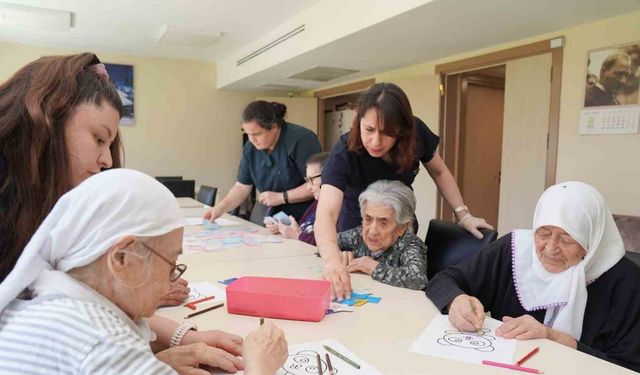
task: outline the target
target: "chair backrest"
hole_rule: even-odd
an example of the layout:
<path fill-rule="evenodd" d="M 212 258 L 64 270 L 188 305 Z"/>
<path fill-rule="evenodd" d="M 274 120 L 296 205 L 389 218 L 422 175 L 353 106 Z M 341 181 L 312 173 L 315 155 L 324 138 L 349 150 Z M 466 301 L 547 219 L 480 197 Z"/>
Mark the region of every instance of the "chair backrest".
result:
<path fill-rule="evenodd" d="M 170 181 L 178 181 L 183 180 L 183 177 L 181 176 L 157 176 L 155 177 L 159 182 Z"/>
<path fill-rule="evenodd" d="M 199 190 L 197 196 L 196 200 L 206 205 L 214 207 L 217 193 L 217 188 L 205 185 L 201 185 Z"/>
<path fill-rule="evenodd" d="M 175 197 L 185 197 L 194 198 L 195 188 L 195 180 L 179 180 L 177 181 L 159 181 L 164 185 L 173 193 Z"/>
<path fill-rule="evenodd" d="M 626 254 L 627 257 L 639 266 L 640 266 L 640 253 L 629 251 L 627 251 Z"/>
<path fill-rule="evenodd" d="M 264 227 L 265 226 L 264 221 L 264 217 L 269 215 L 270 207 L 262 204 L 258 202 L 256 202 L 253 207 L 251 213 L 250 217 L 250 221 L 253 223 Z"/>
<path fill-rule="evenodd" d="M 455 223 L 442 221 L 443 220 L 434 219 L 430 221 L 428 230 L 425 241 L 427 248 L 427 276 L 429 280 L 438 272 L 448 267 L 459 263 L 477 252 L 482 248 L 497 238 L 497 231 L 482 229 L 483 239 L 479 240 Z"/>

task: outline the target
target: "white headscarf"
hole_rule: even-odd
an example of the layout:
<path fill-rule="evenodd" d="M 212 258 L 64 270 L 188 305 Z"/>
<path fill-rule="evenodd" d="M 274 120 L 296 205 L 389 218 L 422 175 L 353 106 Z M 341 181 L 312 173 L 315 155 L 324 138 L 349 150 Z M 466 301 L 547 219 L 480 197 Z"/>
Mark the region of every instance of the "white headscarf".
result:
<path fill-rule="evenodd" d="M 70 297 L 100 302 L 100 296 L 91 295 L 92 289 L 84 290 L 63 273 L 74 268 L 90 264 L 106 252 L 117 240 L 127 235 L 146 237 L 163 235 L 183 226 L 183 219 L 178 203 L 169 190 L 152 178 L 138 171 L 123 169 L 114 169 L 94 175 L 61 197 L 26 246 L 12 271 L 0 285 L 0 312 L 26 288 L 31 287 L 38 294 L 62 293 Z M 148 329 L 145 322 L 136 322 L 140 335 L 149 337 Z M 117 307 L 103 302 L 112 309 Z M 125 316 L 119 309 L 119 316 Z M 50 283 L 53 279 L 59 283 Z"/>
<path fill-rule="evenodd" d="M 587 285 L 599 277 L 617 263 L 625 255 L 622 239 L 602 196 L 594 187 L 581 182 L 567 182 L 552 186 L 545 191 L 537 204 L 533 221 L 533 230 L 518 230 L 514 232 L 513 264 L 514 280 L 519 299 L 525 310 L 530 311 L 546 309 L 545 324 L 570 335 L 578 341 L 581 337 L 583 321 L 587 300 Z M 542 226 L 554 226 L 563 229 L 587 251 L 585 257 L 574 266 L 560 273 L 552 273 L 545 270 L 535 250 L 534 235 L 535 231 Z"/>

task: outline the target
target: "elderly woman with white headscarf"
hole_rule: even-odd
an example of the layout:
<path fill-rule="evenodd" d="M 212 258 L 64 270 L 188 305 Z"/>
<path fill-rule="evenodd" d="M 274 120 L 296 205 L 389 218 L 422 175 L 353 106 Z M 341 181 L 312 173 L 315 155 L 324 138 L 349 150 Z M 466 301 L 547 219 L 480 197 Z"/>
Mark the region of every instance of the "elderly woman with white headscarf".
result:
<path fill-rule="evenodd" d="M 342 252 L 342 259 L 349 272 L 361 272 L 371 275 L 373 279 L 390 285 L 413 289 L 424 289 L 427 283 L 426 268 L 426 245 L 413 232 L 413 225 L 416 200 L 412 190 L 404 184 L 398 181 L 381 180 L 371 184 L 359 197 L 362 220 L 362 225 L 338 234 L 338 245 Z"/>
<path fill-rule="evenodd" d="M 172 281 L 177 279 L 187 267 L 176 263 L 182 247 L 183 219 L 175 198 L 166 188 L 150 177 L 132 170 L 114 169 L 92 176 L 61 198 L 28 243 L 12 271 L 0 285 L 0 374 L 42 373 L 97 374 L 151 374 L 200 373 L 199 365 L 218 367 L 234 373 L 244 367 L 246 373 L 274 373 L 287 357 L 286 342 L 281 331 L 272 324 L 248 335 L 243 347 L 244 363 L 233 355 L 201 343 L 173 347 L 153 355 L 149 342 L 155 340 L 145 318 L 153 314 Z M 184 336 L 186 330 L 176 331 L 177 336 Z M 177 342 L 183 337 L 173 337 Z"/>
<path fill-rule="evenodd" d="M 491 312 L 491 316 L 504 322 L 495 333 L 504 338 L 523 340 L 545 338 L 640 372 L 640 268 L 626 258 L 621 237 L 601 194 L 592 186 L 579 182 L 567 182 L 550 187 L 544 192 L 536 207 L 532 230 L 517 230 L 490 244 L 474 256 L 458 265 L 442 271 L 430 280 L 425 293 L 442 312 L 448 312 L 450 321 L 456 328 L 470 331 L 479 329 L 483 323 L 485 310 Z"/>

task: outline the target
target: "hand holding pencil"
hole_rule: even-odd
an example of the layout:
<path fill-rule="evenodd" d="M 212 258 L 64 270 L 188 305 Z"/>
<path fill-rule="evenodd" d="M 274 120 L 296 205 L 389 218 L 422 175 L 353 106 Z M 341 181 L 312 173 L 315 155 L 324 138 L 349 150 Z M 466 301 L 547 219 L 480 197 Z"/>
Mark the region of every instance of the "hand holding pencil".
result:
<path fill-rule="evenodd" d="M 484 308 L 482 304 L 477 298 L 463 294 L 461 294 L 454 299 L 449 306 L 449 320 L 455 328 L 465 331 L 477 331 L 482 328 L 485 319 Z"/>
<path fill-rule="evenodd" d="M 257 330 L 252 332 L 246 336 L 243 346 L 243 356 L 245 363 L 245 372 L 250 373 L 269 374 L 275 373 L 277 369 L 283 365 L 287 358 L 288 354 L 288 345 L 283 332 L 273 322 L 265 321 Z"/>

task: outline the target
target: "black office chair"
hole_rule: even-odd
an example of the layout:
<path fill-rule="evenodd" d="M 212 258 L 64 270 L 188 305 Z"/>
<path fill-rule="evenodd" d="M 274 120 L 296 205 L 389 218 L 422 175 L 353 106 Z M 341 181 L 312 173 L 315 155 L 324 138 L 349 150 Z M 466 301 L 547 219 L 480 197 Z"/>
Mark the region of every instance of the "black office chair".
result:
<path fill-rule="evenodd" d="M 217 188 L 205 185 L 201 185 L 197 195 L 196 200 L 206 205 L 214 207 L 217 193 Z"/>
<path fill-rule="evenodd" d="M 194 198 L 195 192 L 195 180 L 183 180 L 171 181 L 168 180 L 164 181 L 159 181 L 164 185 L 173 193 L 176 198 L 181 197 L 185 197 Z"/>
<path fill-rule="evenodd" d="M 181 176 L 157 176 L 155 177 L 159 182 L 170 181 L 178 181 L 183 180 L 183 177 Z"/>
<path fill-rule="evenodd" d="M 427 276 L 429 280 L 438 272 L 448 267 L 459 263 L 474 254 L 482 248 L 497 238 L 497 232 L 493 230 L 482 229 L 483 239 L 479 240 L 465 230 L 454 223 L 435 219 L 431 219 L 425 241 L 427 248 Z"/>
<path fill-rule="evenodd" d="M 640 253 L 636 252 L 628 251 L 626 251 L 626 256 L 635 263 L 640 266 Z"/>
<path fill-rule="evenodd" d="M 271 207 L 262 204 L 256 201 L 251 212 L 250 219 L 249 221 L 253 223 L 265 227 L 264 221 L 264 217 L 270 215 Z"/>

